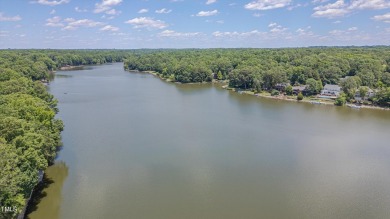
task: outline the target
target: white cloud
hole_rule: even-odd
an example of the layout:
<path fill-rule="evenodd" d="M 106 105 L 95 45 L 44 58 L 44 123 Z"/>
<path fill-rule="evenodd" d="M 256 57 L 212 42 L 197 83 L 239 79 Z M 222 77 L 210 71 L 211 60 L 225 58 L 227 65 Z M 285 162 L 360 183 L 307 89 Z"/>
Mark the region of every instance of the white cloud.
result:
<path fill-rule="evenodd" d="M 308 27 L 298 28 L 295 32 L 299 35 L 293 35 L 290 37 L 295 38 L 293 37 L 297 38 L 306 37 L 312 37 L 316 35 L 311 31 L 310 32 L 311 26 L 306 26 Z"/>
<path fill-rule="evenodd" d="M 118 11 L 114 9 L 112 9 L 105 12 L 105 13 L 109 15 L 118 15 L 122 12 L 120 11 Z"/>
<path fill-rule="evenodd" d="M 347 5 L 344 2 L 344 0 L 337 0 L 336 2 L 325 5 L 318 6 L 314 8 L 315 12 L 311 15 L 314 17 L 324 17 L 331 18 L 343 16 L 349 13 L 349 12 L 346 8 Z"/>
<path fill-rule="evenodd" d="M 53 1 L 47 0 L 36 0 L 38 1 L 34 1 L 31 3 L 36 3 L 44 5 L 54 6 L 68 3 L 71 1 L 69 0 L 51 0 Z"/>
<path fill-rule="evenodd" d="M 98 30 L 105 31 L 110 31 L 114 32 L 120 30 L 118 29 L 120 28 L 116 27 L 109 25 L 107 25 L 103 27 Z"/>
<path fill-rule="evenodd" d="M 68 22 L 68 24 L 63 28 L 61 29 L 66 30 L 74 30 L 79 28 L 80 27 L 94 27 L 103 25 L 105 23 L 99 22 L 98 22 L 88 19 L 84 19 L 76 20 L 73 18 L 68 18 L 63 21 Z"/>
<path fill-rule="evenodd" d="M 48 22 L 44 25 L 46 26 L 53 27 L 63 27 L 64 25 L 65 24 L 61 23 L 61 18 L 58 16 L 54 16 L 56 17 L 48 18 L 46 21 Z"/>
<path fill-rule="evenodd" d="M 317 11 L 312 14 L 313 17 L 325 17 L 330 18 L 341 17 L 349 13 L 349 11 L 345 9 L 327 9 L 325 10 L 321 10 Z"/>
<path fill-rule="evenodd" d="M 216 37 L 221 37 L 234 38 L 245 37 L 258 36 L 262 36 L 266 34 L 265 32 L 261 32 L 257 30 L 252 30 L 254 31 L 244 32 L 236 32 L 238 31 L 230 32 L 223 32 L 217 31 L 212 33 L 213 36 Z"/>
<path fill-rule="evenodd" d="M 102 2 L 100 3 L 96 3 L 95 6 L 94 13 L 101 13 L 109 10 L 114 6 L 118 5 L 123 1 L 121 0 L 102 0 Z"/>
<path fill-rule="evenodd" d="M 386 0 L 354 0 L 353 2 L 352 0 L 349 6 L 349 9 L 385 9 L 390 8 L 390 1 Z"/>
<path fill-rule="evenodd" d="M 311 15 L 314 17 L 323 17 L 330 18 L 341 17 L 345 15 L 349 14 L 357 10 L 368 10 L 368 9 L 372 10 L 385 9 L 390 8 L 390 1 L 386 0 L 352 0 L 347 3 L 346 4 L 344 0 L 337 0 L 336 2 L 323 5 L 315 7 L 314 10 L 315 12 Z"/>
<path fill-rule="evenodd" d="M 74 22 L 76 20 L 73 18 L 67 18 L 63 20 L 66 22 Z"/>
<path fill-rule="evenodd" d="M 212 36 L 216 38 L 216 42 L 232 43 L 232 44 L 244 46 L 255 45 L 262 47 L 277 47 L 294 46 L 320 45 L 316 42 L 320 42 L 320 36 L 313 33 L 310 26 L 304 27 L 299 28 L 292 31 L 275 23 L 276 24 L 270 23 L 272 24 L 269 31 L 263 32 L 256 30 L 245 32 L 223 32 L 217 31 L 212 33 Z"/>
<path fill-rule="evenodd" d="M 283 32 L 287 30 L 289 28 L 281 27 L 283 26 L 276 24 L 278 23 L 271 23 L 267 26 L 272 29 L 270 31 L 271 33 L 282 32 Z"/>
<path fill-rule="evenodd" d="M 199 13 L 195 15 L 197 16 L 213 16 L 217 14 L 218 14 L 218 10 L 215 10 L 211 11 L 202 11 L 198 12 Z"/>
<path fill-rule="evenodd" d="M 272 27 L 278 26 L 277 25 L 277 23 L 271 23 L 267 26 L 271 28 Z"/>
<path fill-rule="evenodd" d="M 134 28 L 139 28 L 156 29 L 162 29 L 167 27 L 168 25 L 163 21 L 159 20 L 155 20 L 151 18 L 147 17 L 138 17 L 140 18 L 135 18 L 127 21 L 124 23 L 130 24 L 134 26 Z"/>
<path fill-rule="evenodd" d="M 54 10 L 51 10 L 49 14 L 51 14 L 51 15 L 56 13 L 56 10 L 52 9 Z"/>
<path fill-rule="evenodd" d="M 111 33 L 108 35 L 115 36 L 126 36 L 129 35 L 121 32 L 117 33 L 119 32 L 113 32 L 115 33 Z"/>
<path fill-rule="evenodd" d="M 291 0 L 257 0 L 249 3 L 244 6 L 246 9 L 253 10 L 268 10 L 272 9 L 281 8 L 288 6 L 291 2 Z"/>
<path fill-rule="evenodd" d="M 171 30 L 165 30 L 158 34 L 158 36 L 163 37 L 189 37 L 198 36 L 202 34 L 199 32 L 178 32 Z"/>
<path fill-rule="evenodd" d="M 382 21 L 388 23 L 390 23 L 390 13 L 388 13 L 381 15 L 377 15 L 371 18 L 372 19 L 378 21 Z"/>
<path fill-rule="evenodd" d="M 280 27 L 277 27 L 273 28 L 269 31 L 272 33 L 277 33 L 286 31 L 288 28 Z"/>
<path fill-rule="evenodd" d="M 206 5 L 212 4 L 218 1 L 216 0 L 207 0 L 206 4 L 208 4 Z"/>
<path fill-rule="evenodd" d="M 312 2 L 313 4 L 322 3 L 328 2 L 330 0 L 313 0 Z"/>
<path fill-rule="evenodd" d="M 339 9 L 344 7 L 347 5 L 344 2 L 344 0 L 337 0 L 336 2 L 327 4 L 328 5 L 323 5 L 315 7 L 314 10 L 318 11 L 322 10 L 335 9 Z"/>
<path fill-rule="evenodd" d="M 154 11 L 157 13 L 162 14 L 166 14 L 172 12 L 172 10 L 169 10 L 165 8 L 163 8 L 159 10 Z"/>
<path fill-rule="evenodd" d="M 346 30 L 337 30 L 337 29 L 329 31 L 329 34 L 333 36 L 343 36 L 345 40 L 346 39 L 348 39 L 345 37 L 353 35 L 356 36 L 358 29 L 357 27 L 351 27 Z"/>
<path fill-rule="evenodd" d="M 329 34 L 334 36 L 341 35 L 346 33 L 346 31 L 340 30 L 333 30 L 329 31 Z"/>
<path fill-rule="evenodd" d="M 2 15 L 4 14 L 0 12 L 0 21 L 20 21 L 22 19 L 19 15 L 11 17 L 6 17 L 8 16 Z"/>
<path fill-rule="evenodd" d="M 290 6 L 286 9 L 288 9 L 290 11 L 300 7 L 301 7 L 305 6 L 301 4 L 298 4 Z"/>
<path fill-rule="evenodd" d="M 140 13 L 146 13 L 150 10 L 146 9 L 141 9 L 137 12 Z"/>

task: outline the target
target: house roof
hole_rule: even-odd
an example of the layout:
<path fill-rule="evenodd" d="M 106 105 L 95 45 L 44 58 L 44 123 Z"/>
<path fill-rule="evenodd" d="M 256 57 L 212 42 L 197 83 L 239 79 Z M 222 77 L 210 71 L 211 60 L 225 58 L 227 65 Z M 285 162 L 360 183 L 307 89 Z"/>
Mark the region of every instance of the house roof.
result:
<path fill-rule="evenodd" d="M 333 90 L 339 90 L 342 88 L 338 85 L 326 84 L 324 87 L 324 89 Z"/>
<path fill-rule="evenodd" d="M 291 84 L 287 82 L 284 83 L 277 83 L 276 86 L 288 86 Z"/>
<path fill-rule="evenodd" d="M 301 90 L 302 91 L 306 89 L 306 86 L 304 85 L 302 86 L 293 86 L 293 90 Z"/>

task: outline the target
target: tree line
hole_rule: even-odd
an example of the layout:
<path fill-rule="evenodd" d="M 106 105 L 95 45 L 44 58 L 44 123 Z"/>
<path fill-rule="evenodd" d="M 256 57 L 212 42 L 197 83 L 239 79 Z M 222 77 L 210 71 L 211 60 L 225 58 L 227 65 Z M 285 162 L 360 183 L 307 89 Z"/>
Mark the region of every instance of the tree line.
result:
<path fill-rule="evenodd" d="M 126 70 L 154 71 L 161 77 L 183 83 L 208 82 L 214 80 L 227 80 L 230 87 L 252 90 L 258 92 L 263 90 L 270 91 L 279 83 L 288 83 L 292 85 L 307 85 L 309 95 L 317 95 L 325 84 L 341 84 L 343 78 L 350 78 L 346 82 L 355 81 L 344 91 L 347 96 L 352 96 L 361 85 L 378 90 L 377 95 L 373 100 L 376 104 L 389 105 L 390 99 L 390 47 L 328 47 L 324 48 L 295 48 L 273 49 L 198 49 L 139 51 L 131 52 L 125 62 L 124 66 Z"/>

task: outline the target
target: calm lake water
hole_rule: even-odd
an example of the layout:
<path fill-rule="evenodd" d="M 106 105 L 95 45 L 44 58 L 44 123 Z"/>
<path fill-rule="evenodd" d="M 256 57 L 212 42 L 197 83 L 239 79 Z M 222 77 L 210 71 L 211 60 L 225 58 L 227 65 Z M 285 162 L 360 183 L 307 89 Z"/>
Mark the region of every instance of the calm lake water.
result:
<path fill-rule="evenodd" d="M 50 85 L 50 91 L 59 101 L 59 117 L 64 121 L 63 146 L 55 165 L 46 170 L 47 177 L 51 182 L 44 191 L 45 196 L 28 217 L 32 219 L 95 219 L 99 218 L 174 219 L 209 218 L 213 219 L 298 218 L 390 218 L 390 112 L 377 110 L 358 110 L 342 107 L 324 106 L 264 99 L 224 90 L 215 85 L 181 85 L 165 82 L 149 74 L 125 72 L 121 63 L 95 66 L 87 70 L 57 72 L 56 78 Z"/>

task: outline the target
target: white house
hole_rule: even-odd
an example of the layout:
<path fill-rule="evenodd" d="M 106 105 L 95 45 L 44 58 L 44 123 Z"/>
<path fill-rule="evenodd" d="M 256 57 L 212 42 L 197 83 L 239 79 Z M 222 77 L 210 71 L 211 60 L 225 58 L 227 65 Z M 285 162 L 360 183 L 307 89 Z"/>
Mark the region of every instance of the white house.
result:
<path fill-rule="evenodd" d="M 321 92 L 321 96 L 328 96 L 333 97 L 331 96 L 335 97 L 339 96 L 339 95 L 341 91 L 341 87 L 337 85 L 326 84 Z"/>

